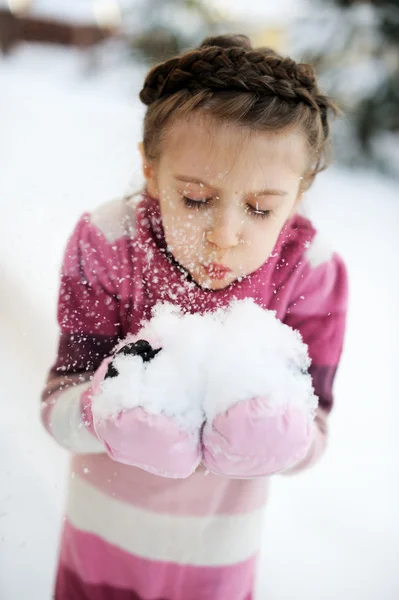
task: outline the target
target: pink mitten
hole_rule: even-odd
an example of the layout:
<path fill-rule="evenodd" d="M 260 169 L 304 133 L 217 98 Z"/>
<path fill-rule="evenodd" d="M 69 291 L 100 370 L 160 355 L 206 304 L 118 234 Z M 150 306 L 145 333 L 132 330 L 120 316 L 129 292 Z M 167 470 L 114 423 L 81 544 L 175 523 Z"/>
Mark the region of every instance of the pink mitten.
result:
<path fill-rule="evenodd" d="M 101 440 L 109 456 L 118 462 L 137 467 L 157 475 L 173 478 L 185 478 L 194 472 L 201 461 L 199 433 L 183 430 L 173 418 L 164 414 L 153 414 L 140 405 L 140 399 L 136 398 L 135 407 L 111 410 L 120 403 L 121 383 L 118 369 L 121 365 L 125 370 L 130 368 L 138 378 L 143 376 L 161 350 L 154 350 L 147 341 L 140 340 L 126 344 L 120 348 L 115 356 L 106 359 L 95 374 L 91 386 L 82 397 L 82 408 L 88 428 Z M 122 396 L 129 397 L 129 389 L 123 389 Z M 114 359 L 119 357 L 119 362 Z"/>
<path fill-rule="evenodd" d="M 308 369 L 310 362 L 307 349 L 299 334 L 279 321 L 272 311 L 265 310 L 250 301 L 231 303 L 220 320 L 218 333 L 214 340 L 209 358 L 208 379 L 204 402 L 206 421 L 202 436 L 204 465 L 212 472 L 230 477 L 247 478 L 269 475 L 288 469 L 304 457 L 311 445 L 313 434 L 313 424 L 317 403 Z"/>
<path fill-rule="evenodd" d="M 313 421 L 303 409 L 294 405 L 289 405 L 272 408 L 267 398 L 257 398 L 246 401 L 241 401 L 206 425 L 203 434 L 203 463 L 211 471 L 217 474 L 240 478 L 251 478 L 273 474 L 287 469 L 303 458 L 309 449 L 312 439 Z"/>

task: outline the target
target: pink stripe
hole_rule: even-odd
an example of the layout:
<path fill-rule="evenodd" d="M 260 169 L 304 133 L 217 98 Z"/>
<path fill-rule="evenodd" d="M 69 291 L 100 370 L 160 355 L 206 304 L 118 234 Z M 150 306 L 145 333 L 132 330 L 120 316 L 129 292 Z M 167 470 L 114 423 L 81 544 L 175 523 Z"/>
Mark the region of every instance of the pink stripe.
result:
<path fill-rule="evenodd" d="M 253 585 L 256 556 L 244 562 L 226 567 L 197 567 L 152 561 L 137 557 L 108 544 L 96 536 L 79 531 L 66 521 L 64 527 L 57 586 L 60 598 L 72 599 L 65 588 L 68 584 L 67 571 L 72 571 L 82 582 L 92 585 L 104 585 L 115 588 L 131 590 L 133 598 L 135 593 L 139 598 L 151 599 L 168 598 L 175 600 L 249 600 Z"/>
<path fill-rule="evenodd" d="M 95 455 L 73 456 L 73 470 L 82 478 L 102 492 L 117 499 L 151 511 L 165 514 L 199 516 L 219 514 L 245 514 L 264 506 L 267 498 L 268 480 L 264 478 L 250 480 L 230 479 L 206 473 L 202 465 L 189 479 L 175 480 L 155 476 L 142 470 L 115 462 L 106 455 Z"/>
<path fill-rule="evenodd" d="M 334 313 L 333 312 L 320 317 L 309 317 L 308 320 L 300 324 L 298 328 L 309 349 L 309 354 L 314 364 L 333 367 L 337 367 L 342 349 L 345 327 L 345 322 L 346 318 L 344 313 Z"/>
<path fill-rule="evenodd" d="M 310 264 L 305 264 L 302 270 L 292 277 L 290 284 L 291 288 L 290 295 L 295 298 L 287 309 L 287 313 L 283 320 L 287 325 L 299 330 L 309 349 L 309 353 L 313 363 L 319 365 L 336 367 L 340 358 L 345 330 L 348 295 L 348 286 L 345 266 L 339 256 L 335 255 L 330 261 L 313 269 Z"/>
<path fill-rule="evenodd" d="M 58 307 L 58 320 L 64 333 L 86 332 L 92 335 L 114 336 L 118 335 L 118 327 L 119 305 L 116 299 L 119 292 L 118 281 L 122 278 L 120 260 L 116 245 L 107 243 L 104 235 L 91 225 L 89 216 L 85 215 L 79 222 L 69 240 L 64 257 Z"/>
<path fill-rule="evenodd" d="M 58 318 L 63 333 L 87 333 L 92 336 L 116 337 L 118 333 L 118 304 L 111 291 L 102 289 L 97 281 L 89 285 L 84 274 L 79 278 L 62 275 L 58 308 Z M 95 266 L 88 261 L 87 267 L 95 270 Z"/>

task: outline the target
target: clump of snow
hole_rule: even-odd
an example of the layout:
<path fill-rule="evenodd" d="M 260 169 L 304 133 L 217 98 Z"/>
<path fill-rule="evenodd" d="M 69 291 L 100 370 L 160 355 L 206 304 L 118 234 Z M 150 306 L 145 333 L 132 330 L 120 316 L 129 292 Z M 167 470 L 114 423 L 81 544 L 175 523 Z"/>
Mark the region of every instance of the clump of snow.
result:
<path fill-rule="evenodd" d="M 291 404 L 299 405 L 309 414 L 309 418 L 313 418 L 317 404 L 317 399 L 313 392 L 312 382 L 308 370 L 310 363 L 307 347 L 303 342 L 299 333 L 277 319 L 274 311 L 264 310 L 251 299 L 232 303 L 228 309 L 215 314 L 216 331 L 208 358 L 208 380 L 204 406 L 207 417 L 210 420 L 240 401 L 258 397 L 267 397 L 270 408 Z"/>
<path fill-rule="evenodd" d="M 155 307 L 152 318 L 138 334 L 136 339 L 146 339 L 154 349 L 163 348 L 150 362 L 143 362 L 140 356 L 118 355 L 112 363 L 120 374 L 116 377 L 104 380 L 101 393 L 93 399 L 93 414 L 96 419 L 100 419 L 115 416 L 122 410 L 142 406 L 150 413 L 174 417 L 181 427 L 189 431 L 199 428 L 204 420 L 202 401 L 205 391 L 206 378 L 203 371 L 206 360 L 206 353 L 209 346 L 210 321 L 197 314 L 183 314 L 179 308 L 169 304 L 160 304 Z"/>
<path fill-rule="evenodd" d="M 303 407 L 312 418 L 318 401 L 313 393 L 311 379 L 307 371 L 310 364 L 306 345 L 302 341 L 300 334 L 278 320 L 274 312 L 262 309 L 251 300 L 234 301 L 229 307 L 202 315 L 183 313 L 178 307 L 168 304 L 160 304 L 155 307 L 152 319 L 144 325 L 136 338 L 148 340 L 153 348 L 162 350 L 149 362 L 144 362 L 140 356 L 118 354 L 112 363 L 119 373 L 117 377 L 105 379 L 101 387 L 101 392 L 93 399 L 93 412 L 96 420 L 115 416 L 124 410 L 140 406 L 152 414 L 163 414 L 173 418 L 187 431 L 197 430 L 206 419 L 210 420 L 240 401 L 256 397 L 268 397 L 271 408 L 292 403 Z"/>

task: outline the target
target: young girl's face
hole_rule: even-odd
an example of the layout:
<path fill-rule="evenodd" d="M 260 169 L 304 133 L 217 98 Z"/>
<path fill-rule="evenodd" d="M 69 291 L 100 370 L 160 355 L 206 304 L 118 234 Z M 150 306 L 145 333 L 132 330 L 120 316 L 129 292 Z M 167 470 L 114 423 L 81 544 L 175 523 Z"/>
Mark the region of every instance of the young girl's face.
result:
<path fill-rule="evenodd" d="M 306 140 L 303 134 L 294 131 L 278 134 L 249 132 L 233 125 L 222 125 L 198 118 L 177 122 L 162 142 L 161 154 L 156 164 L 145 163 L 144 169 L 149 193 L 159 199 L 167 246 L 174 257 L 192 276 L 200 286 L 215 290 L 224 288 L 237 279 L 253 272 L 265 263 L 272 252 L 284 224 L 293 213 L 300 198 L 300 183 L 306 167 Z"/>

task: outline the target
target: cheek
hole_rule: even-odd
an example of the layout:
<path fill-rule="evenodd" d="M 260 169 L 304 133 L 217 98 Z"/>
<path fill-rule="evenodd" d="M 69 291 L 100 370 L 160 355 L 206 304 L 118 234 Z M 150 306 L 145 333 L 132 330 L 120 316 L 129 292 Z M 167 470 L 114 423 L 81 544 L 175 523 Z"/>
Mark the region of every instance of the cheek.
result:
<path fill-rule="evenodd" d="M 252 233 L 247 237 L 246 242 L 247 252 L 252 256 L 255 261 L 266 260 L 270 254 L 274 246 L 275 242 L 276 235 L 272 232 L 266 228 L 258 228 L 256 231 L 252 230 Z"/>
<path fill-rule="evenodd" d="M 278 237 L 286 221 L 287 220 L 280 215 L 280 216 L 271 217 L 263 221 L 253 224 L 246 228 L 245 236 L 245 240 L 248 251 L 253 254 L 254 259 L 266 260 L 271 253 L 278 239 Z"/>
<path fill-rule="evenodd" d="M 205 226 L 202 220 L 197 213 L 188 211 L 183 207 L 176 210 L 168 210 L 163 215 L 163 223 L 167 244 L 176 251 L 184 249 L 184 253 L 190 253 L 193 247 L 197 247 L 204 239 L 204 234 Z"/>

